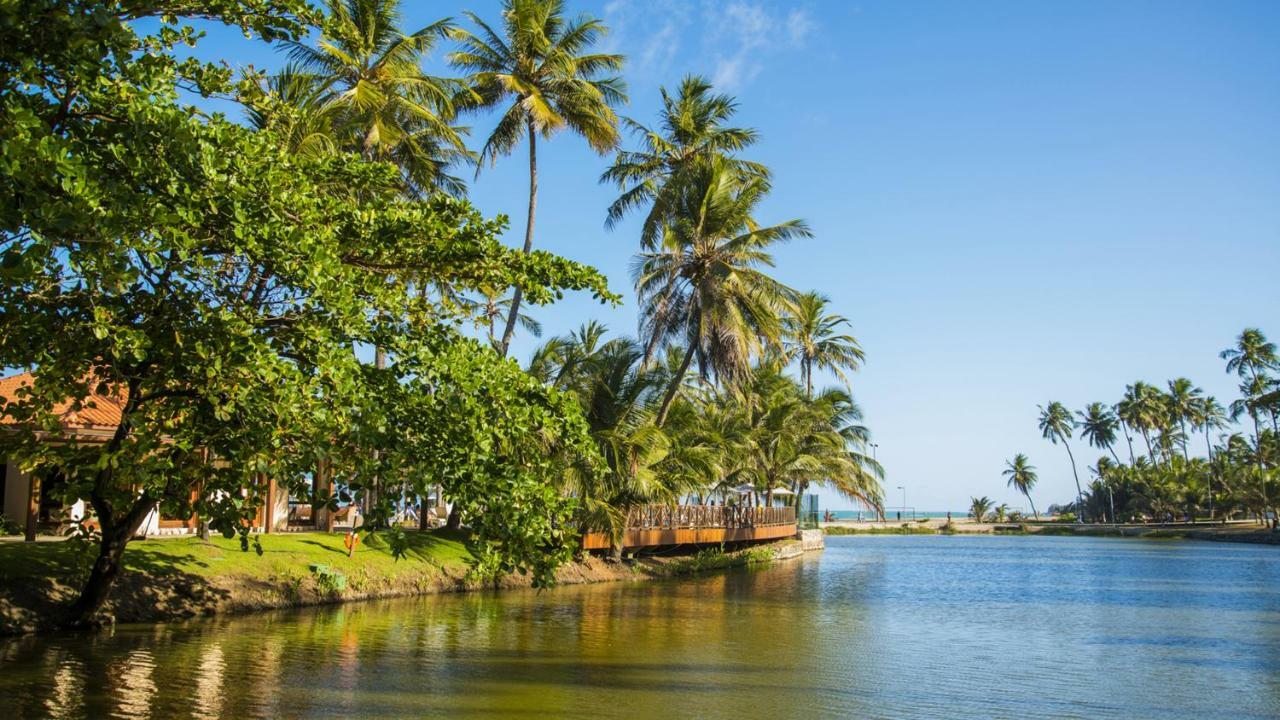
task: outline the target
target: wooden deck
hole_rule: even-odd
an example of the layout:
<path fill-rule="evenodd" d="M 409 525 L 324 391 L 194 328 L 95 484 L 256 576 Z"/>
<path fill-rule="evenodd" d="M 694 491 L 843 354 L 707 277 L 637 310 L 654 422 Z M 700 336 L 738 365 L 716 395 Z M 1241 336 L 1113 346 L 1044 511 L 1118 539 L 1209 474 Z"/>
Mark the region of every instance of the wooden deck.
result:
<path fill-rule="evenodd" d="M 623 541 L 623 548 L 638 548 L 695 544 L 715 544 L 779 539 L 794 536 L 797 530 L 795 509 L 790 507 L 773 508 L 729 506 L 680 505 L 675 506 L 647 505 L 633 509 L 628 515 Z M 611 548 L 608 533 L 590 532 L 583 535 L 583 548 L 590 550 Z"/>

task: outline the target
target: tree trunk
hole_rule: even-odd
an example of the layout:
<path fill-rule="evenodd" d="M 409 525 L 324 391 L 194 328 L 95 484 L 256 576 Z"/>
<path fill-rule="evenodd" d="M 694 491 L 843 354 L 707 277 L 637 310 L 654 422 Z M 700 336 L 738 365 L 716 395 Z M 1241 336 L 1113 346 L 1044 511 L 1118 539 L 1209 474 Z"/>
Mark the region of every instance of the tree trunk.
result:
<path fill-rule="evenodd" d="M 108 512 L 101 512 L 106 504 L 100 501 L 94 503 L 101 529 L 99 552 L 80 595 L 67 612 L 66 626 L 72 628 L 86 628 L 94 626 L 94 618 L 107 599 L 122 568 L 122 559 L 125 548 L 149 513 L 157 506 L 158 502 L 145 494 L 137 499 L 124 518 L 117 520 Z"/>
<path fill-rule="evenodd" d="M 1208 493 L 1209 515 L 1211 521 L 1214 517 L 1213 477 L 1214 475 L 1212 446 L 1208 427 L 1206 425 L 1205 432 L 1208 464 L 1207 473 Z"/>
<path fill-rule="evenodd" d="M 1250 413 L 1255 430 L 1255 451 L 1257 464 L 1260 469 L 1264 467 L 1260 437 L 1260 428 L 1256 410 L 1251 410 Z"/>
<path fill-rule="evenodd" d="M 529 141 L 529 162 L 530 184 L 528 209 L 525 238 L 523 253 L 528 255 L 532 249 L 537 197 L 536 133 L 532 120 L 527 125 Z M 512 302 L 506 322 L 499 350 L 501 356 L 505 357 L 509 351 L 509 346 L 514 333 L 519 314 L 522 297 L 522 290 L 518 285 L 514 291 Z"/>
<path fill-rule="evenodd" d="M 24 542 L 34 542 L 36 538 L 40 503 L 41 484 L 40 471 L 34 468 L 29 476 L 29 493 L 24 532 Z"/>
<path fill-rule="evenodd" d="M 1121 427 L 1126 439 L 1127 444 L 1130 456 L 1130 465 L 1131 467 L 1136 464 L 1136 459 L 1132 444 L 1132 439 L 1129 426 L 1121 420 Z"/>
<path fill-rule="evenodd" d="M 448 530 L 458 530 L 461 526 L 461 518 L 460 505 L 455 502 L 448 515 L 445 527 Z"/>
<path fill-rule="evenodd" d="M 1033 512 L 1033 516 L 1038 522 L 1038 513 L 1035 507 L 1034 502 L 1027 493 L 1027 498 L 1032 508 Z"/>
<path fill-rule="evenodd" d="M 1073 454 L 1065 438 L 1063 438 L 1064 446 L 1068 452 L 1078 493 L 1078 505 L 1079 515 L 1077 519 L 1078 522 L 1083 522 L 1084 518 L 1084 508 L 1083 495 L 1079 481 L 1078 474 L 1074 460 Z"/>
<path fill-rule="evenodd" d="M 694 356 L 694 348 L 692 344 L 686 351 L 686 355 L 682 361 L 664 396 L 655 421 L 655 425 L 660 428 L 665 424 L 670 408 L 682 383 Z"/>

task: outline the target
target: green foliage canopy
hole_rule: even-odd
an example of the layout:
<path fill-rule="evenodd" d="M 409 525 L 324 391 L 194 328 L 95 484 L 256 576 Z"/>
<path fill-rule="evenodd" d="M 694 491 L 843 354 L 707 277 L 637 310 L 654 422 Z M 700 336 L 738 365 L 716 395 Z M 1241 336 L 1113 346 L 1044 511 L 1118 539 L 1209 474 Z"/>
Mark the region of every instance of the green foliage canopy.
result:
<path fill-rule="evenodd" d="M 344 492 L 358 493 L 373 474 L 441 484 L 476 517 L 488 562 L 501 569 L 532 569 L 543 582 L 565 554 L 564 535 L 570 504 L 548 485 L 541 441 L 553 435 L 590 457 L 593 449 L 575 406 L 481 345 L 457 334 L 447 311 L 410 290 L 408 277 L 464 288 L 519 286 L 533 302 L 550 302 L 569 289 L 612 298 L 598 272 L 546 253 L 513 253 L 496 240 L 506 218 L 484 219 L 466 201 L 445 197 L 409 199 L 395 167 L 354 156 L 298 157 L 271 125 L 257 131 L 182 103 L 179 91 L 233 98 L 253 108 L 272 102 L 258 77 L 234 78 L 226 66 L 178 57 L 177 45 L 194 45 L 200 35 L 187 21 L 195 16 L 221 21 L 268 40 L 298 38 L 314 18 L 306 4 L 292 0 L 223 0 L 202 3 L 49 1 L 0 8 L 0 366 L 34 368 L 37 382 L 3 410 L 24 424 L 3 437 L 3 451 L 31 469 L 58 466 L 67 476 L 66 496 L 89 498 L 102 530 L 102 550 L 90 581 L 110 588 L 124 545 L 151 509 L 200 514 L 224 534 L 244 533 L 260 499 L 259 472 L 299 492 L 320 460 L 334 468 Z M 107 443 L 42 442 L 61 430 L 58 402 L 90 403 L 92 394 L 113 395 L 123 403 L 124 420 Z M 357 360 L 355 346 L 387 347 L 398 362 L 382 371 Z M 103 601 L 87 589 L 76 610 L 85 621 Z M 139 33 L 137 20 L 150 17 L 150 34 Z"/>

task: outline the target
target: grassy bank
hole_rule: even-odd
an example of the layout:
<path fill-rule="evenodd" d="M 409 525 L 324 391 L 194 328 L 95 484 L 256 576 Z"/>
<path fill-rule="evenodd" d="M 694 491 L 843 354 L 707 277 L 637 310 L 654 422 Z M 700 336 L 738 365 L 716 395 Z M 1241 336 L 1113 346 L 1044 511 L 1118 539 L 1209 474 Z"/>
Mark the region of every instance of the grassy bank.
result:
<path fill-rule="evenodd" d="M 124 570 L 105 610 L 116 622 L 147 622 L 365 599 L 527 585 L 529 579 L 516 575 L 485 581 L 469 574 L 471 556 L 461 532 L 406 532 L 409 545 L 405 557 L 397 561 L 381 536 L 369 536 L 349 558 L 341 534 L 297 533 L 260 536 L 260 549 L 242 550 L 239 541 L 216 538 L 206 541 L 191 537 L 142 540 L 131 543 L 125 552 Z M 74 541 L 28 543 L 0 542 L 0 634 L 15 634 L 50 629 L 59 609 L 72 601 L 87 571 L 90 555 Z M 667 577 L 767 562 L 794 540 L 732 552 L 712 548 L 690 555 L 657 558 L 643 557 L 629 564 L 612 564 L 589 554 L 562 568 L 556 579 L 563 584 Z"/>

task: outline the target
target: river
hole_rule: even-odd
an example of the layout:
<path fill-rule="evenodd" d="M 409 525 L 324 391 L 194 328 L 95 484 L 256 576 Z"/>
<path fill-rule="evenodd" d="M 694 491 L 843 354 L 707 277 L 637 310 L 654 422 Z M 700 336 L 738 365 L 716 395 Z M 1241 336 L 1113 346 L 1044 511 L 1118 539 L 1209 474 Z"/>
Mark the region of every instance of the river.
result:
<path fill-rule="evenodd" d="M 642 582 L 395 600 L 157 626 L 122 626 L 102 635 L 33 637 L 0 642 L 0 699 L 8 719 L 41 717 L 199 717 L 400 718 L 406 717 L 633 718 L 638 717 L 763 718 L 1149 718 L 1280 718 L 1280 548 L 1220 543 L 1067 537 L 917 536 L 830 537 L 825 553 L 763 569 L 735 571 L 672 582 Z"/>

